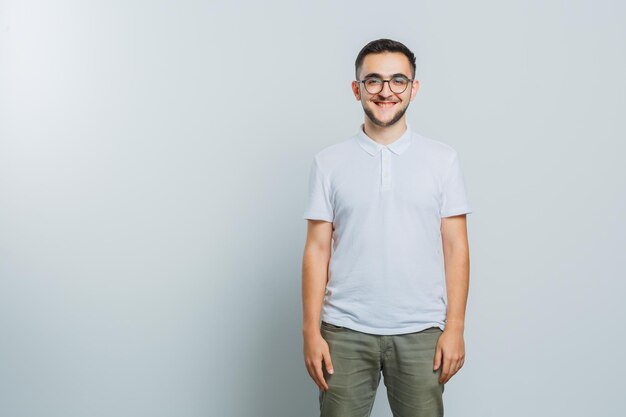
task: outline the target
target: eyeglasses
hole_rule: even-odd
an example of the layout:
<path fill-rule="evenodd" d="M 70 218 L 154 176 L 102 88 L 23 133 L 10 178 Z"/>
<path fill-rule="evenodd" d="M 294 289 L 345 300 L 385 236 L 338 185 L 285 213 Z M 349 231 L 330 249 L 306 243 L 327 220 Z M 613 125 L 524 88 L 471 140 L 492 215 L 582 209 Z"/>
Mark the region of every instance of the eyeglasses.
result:
<path fill-rule="evenodd" d="M 413 80 L 407 78 L 403 76 L 392 77 L 390 80 L 385 80 L 375 77 L 371 77 L 364 80 L 356 80 L 360 83 L 363 83 L 367 92 L 371 94 L 377 94 L 383 90 L 384 83 L 387 82 L 391 91 L 396 94 L 399 94 L 404 92 L 408 86 Z"/>

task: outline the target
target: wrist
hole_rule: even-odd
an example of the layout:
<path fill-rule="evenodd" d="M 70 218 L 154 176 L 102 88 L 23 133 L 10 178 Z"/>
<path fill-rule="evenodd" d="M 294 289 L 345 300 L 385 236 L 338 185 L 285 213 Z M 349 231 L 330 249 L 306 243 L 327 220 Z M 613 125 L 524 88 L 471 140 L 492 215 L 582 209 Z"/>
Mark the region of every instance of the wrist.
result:
<path fill-rule="evenodd" d="M 464 329 L 464 322 L 461 320 L 447 320 L 445 325 L 445 329 L 455 330 L 459 331 L 463 331 Z"/>
<path fill-rule="evenodd" d="M 308 324 L 304 324 L 302 328 L 302 332 L 304 336 L 314 334 L 320 333 L 320 323 L 306 323 Z"/>

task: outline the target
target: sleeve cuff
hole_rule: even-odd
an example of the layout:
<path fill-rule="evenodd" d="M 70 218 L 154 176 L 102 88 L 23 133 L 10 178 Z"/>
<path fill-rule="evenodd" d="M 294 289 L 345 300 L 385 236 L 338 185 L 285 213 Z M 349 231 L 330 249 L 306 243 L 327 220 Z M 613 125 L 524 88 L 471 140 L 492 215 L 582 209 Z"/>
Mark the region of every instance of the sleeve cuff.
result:
<path fill-rule="evenodd" d="M 305 219 L 318 220 L 323 220 L 328 222 L 332 222 L 333 221 L 333 217 L 327 214 L 322 213 L 308 212 L 308 211 L 304 213 L 302 217 Z"/>
<path fill-rule="evenodd" d="M 469 214 L 473 212 L 472 208 L 468 206 L 465 206 L 465 207 L 442 211 L 440 217 L 447 217 L 464 214 Z"/>

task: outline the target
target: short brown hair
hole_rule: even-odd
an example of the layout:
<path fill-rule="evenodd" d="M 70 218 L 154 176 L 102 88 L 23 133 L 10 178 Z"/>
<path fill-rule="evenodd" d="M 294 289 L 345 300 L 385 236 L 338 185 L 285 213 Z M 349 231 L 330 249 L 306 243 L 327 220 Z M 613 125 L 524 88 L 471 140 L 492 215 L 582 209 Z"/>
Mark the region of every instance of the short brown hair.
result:
<path fill-rule="evenodd" d="M 385 38 L 376 40 L 370 42 L 362 48 L 357 57 L 355 63 L 355 74 L 357 81 L 358 79 L 360 70 L 364 59 L 366 55 L 387 52 L 399 52 L 405 55 L 409 61 L 413 72 L 411 76 L 413 78 L 415 77 L 416 69 L 416 58 L 412 51 L 400 42 L 389 39 L 383 39 Z"/>

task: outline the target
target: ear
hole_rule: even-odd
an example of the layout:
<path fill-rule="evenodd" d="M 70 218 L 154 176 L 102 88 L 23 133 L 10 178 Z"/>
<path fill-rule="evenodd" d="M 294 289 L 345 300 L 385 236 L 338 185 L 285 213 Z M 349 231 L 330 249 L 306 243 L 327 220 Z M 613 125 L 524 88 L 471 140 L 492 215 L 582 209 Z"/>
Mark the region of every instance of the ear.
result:
<path fill-rule="evenodd" d="M 360 96 L 359 85 L 357 81 L 352 81 L 352 83 L 351 85 L 353 93 L 356 99 L 356 100 L 360 101 Z"/>
<path fill-rule="evenodd" d="M 410 101 L 413 101 L 419 89 L 419 82 L 417 79 L 412 82 L 411 93 Z"/>

